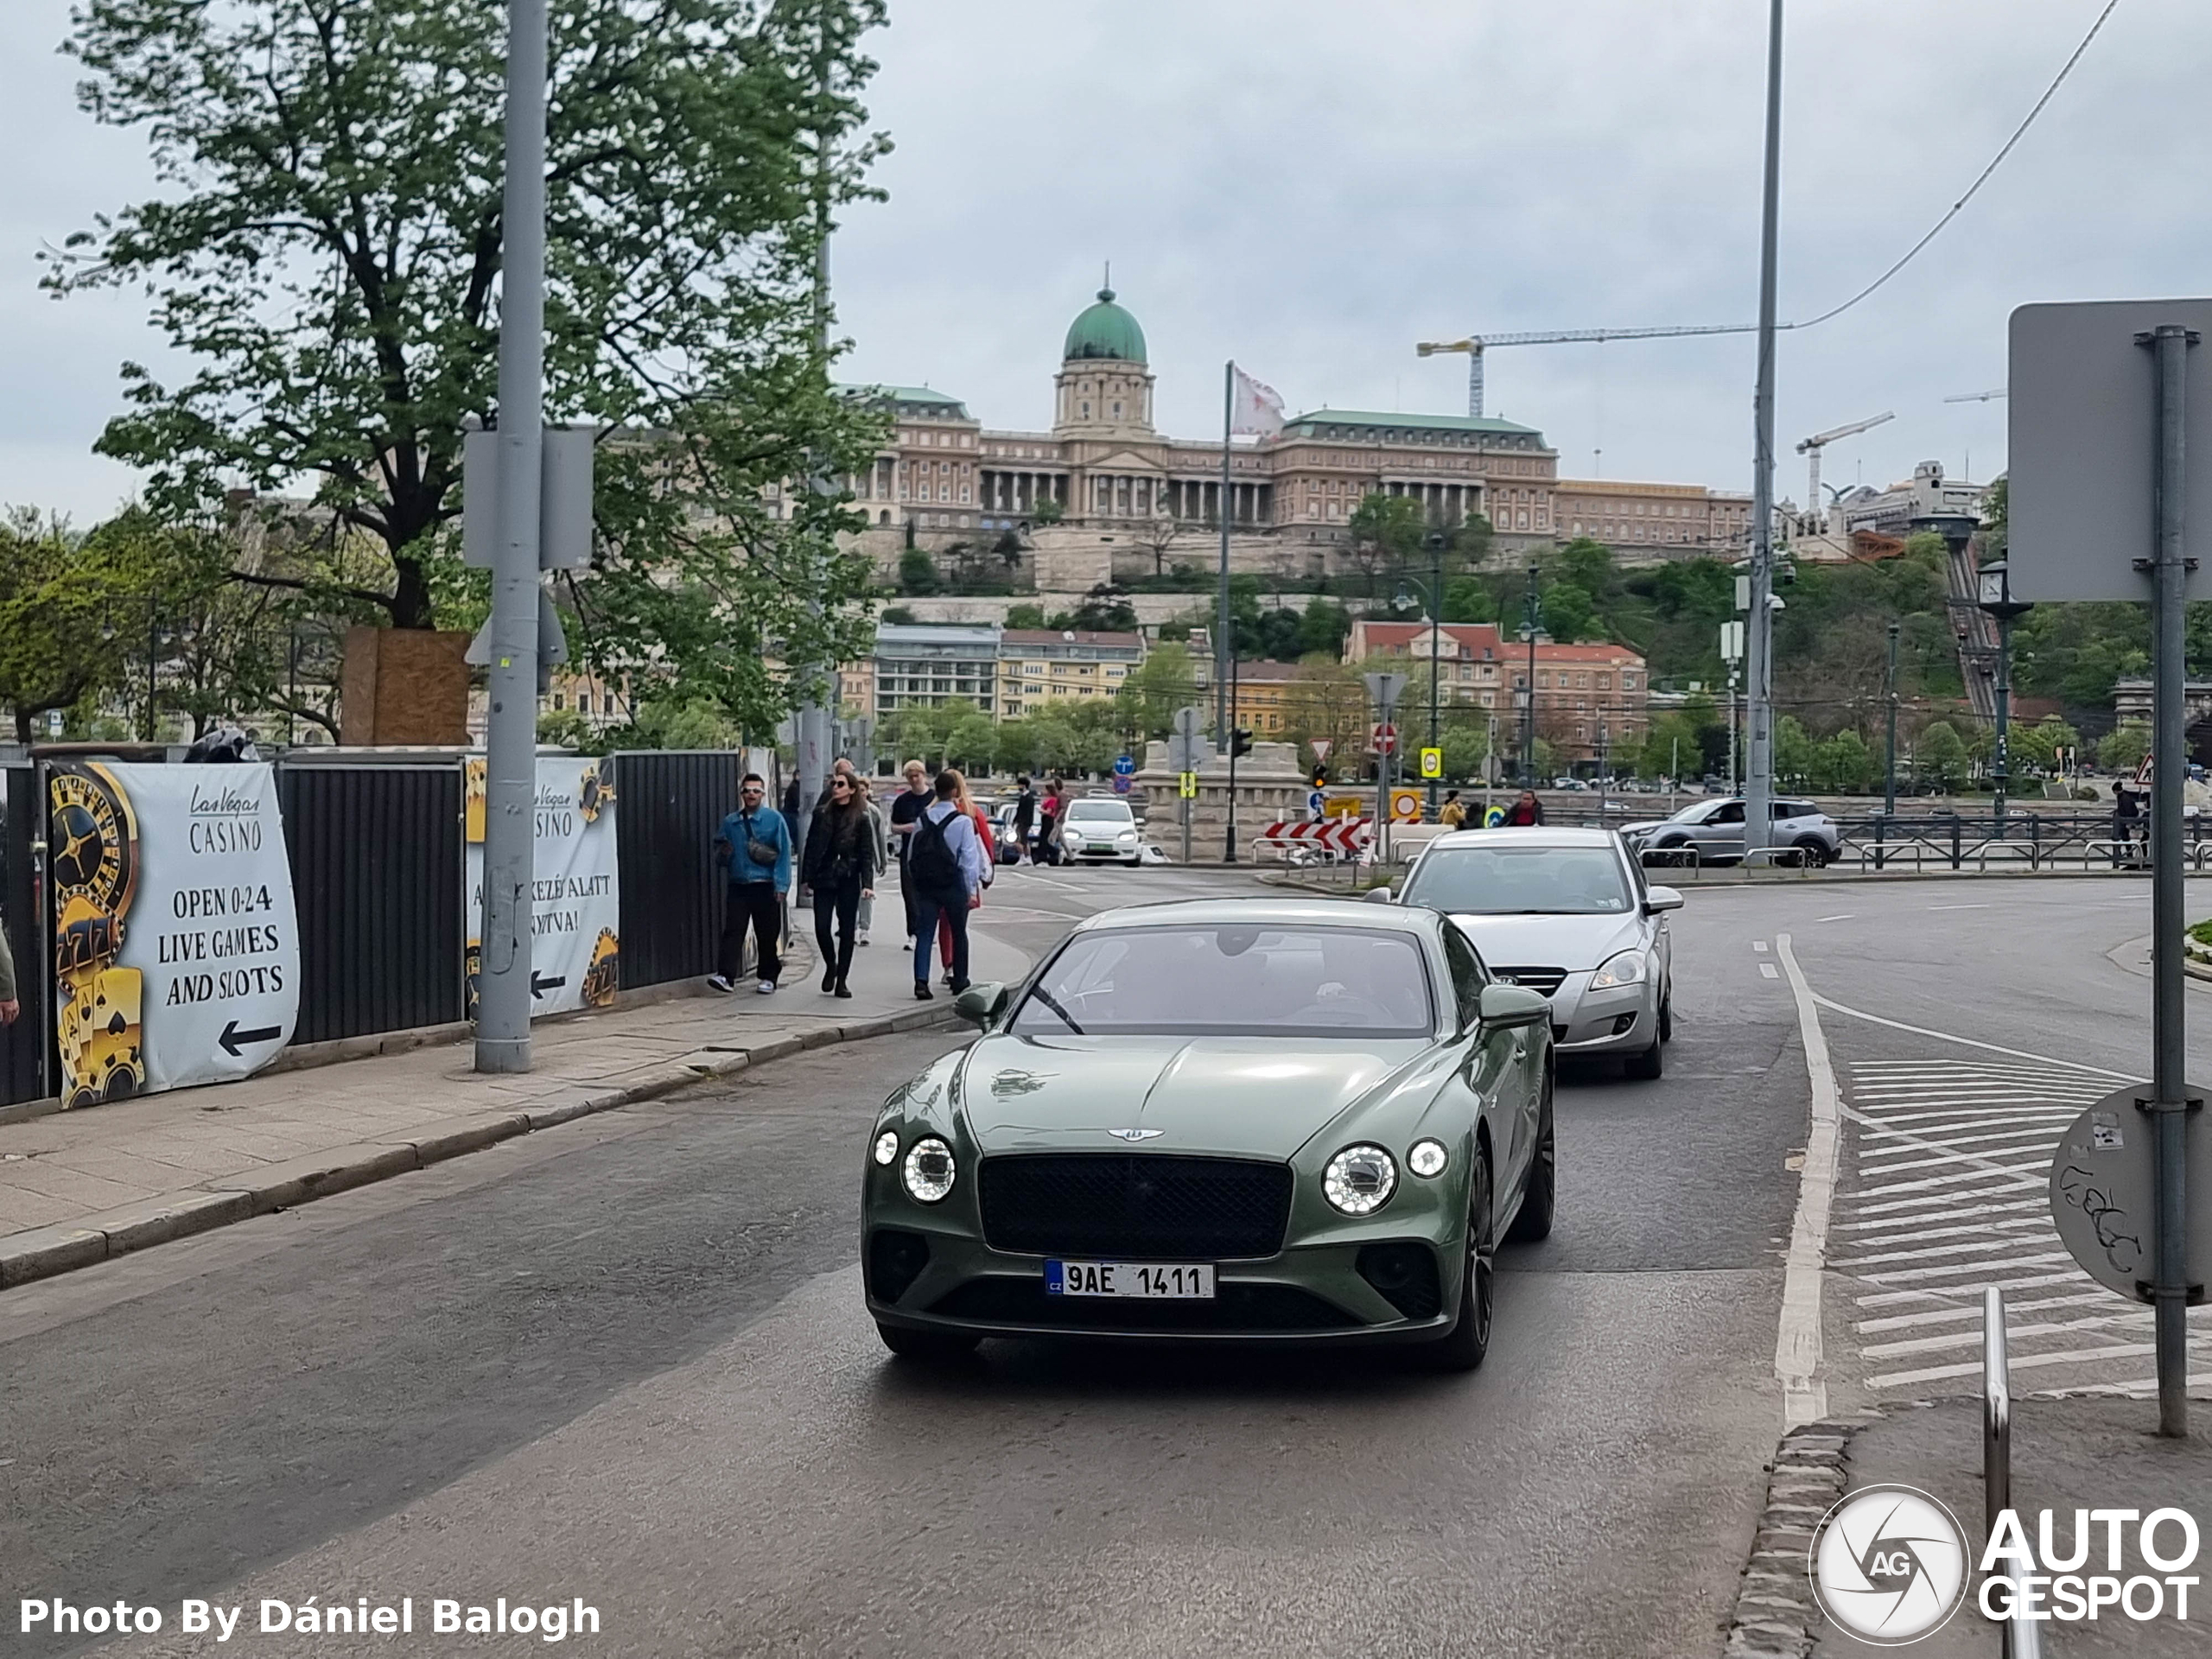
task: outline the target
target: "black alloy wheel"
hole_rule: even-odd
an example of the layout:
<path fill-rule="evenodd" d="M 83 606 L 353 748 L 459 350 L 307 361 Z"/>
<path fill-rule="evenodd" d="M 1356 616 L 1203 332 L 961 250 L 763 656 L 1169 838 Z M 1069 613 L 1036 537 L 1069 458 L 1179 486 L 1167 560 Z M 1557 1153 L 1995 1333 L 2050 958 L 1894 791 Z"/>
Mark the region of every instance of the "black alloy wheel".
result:
<path fill-rule="evenodd" d="M 1467 1256 L 1455 1322 L 1445 1336 L 1421 1351 L 1429 1363 L 1440 1371 L 1469 1373 L 1481 1366 L 1487 1351 L 1494 1313 L 1495 1278 L 1495 1243 L 1491 1236 L 1492 1179 L 1489 1152 L 1478 1143 L 1470 1179 Z"/>

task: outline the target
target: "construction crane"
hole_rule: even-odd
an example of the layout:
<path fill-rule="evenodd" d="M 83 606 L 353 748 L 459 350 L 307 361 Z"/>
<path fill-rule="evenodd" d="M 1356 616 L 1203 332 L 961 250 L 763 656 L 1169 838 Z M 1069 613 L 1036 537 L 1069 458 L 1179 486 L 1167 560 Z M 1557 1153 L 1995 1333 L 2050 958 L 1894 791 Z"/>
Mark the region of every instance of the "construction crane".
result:
<path fill-rule="evenodd" d="M 1420 342 L 1416 347 L 1417 354 L 1424 358 L 1438 354 L 1464 353 L 1470 356 L 1468 406 L 1471 417 L 1484 417 L 1484 361 L 1485 351 L 1492 347 L 1564 343 L 1602 343 L 1609 340 L 1664 338 L 1755 333 L 1757 324 L 1548 331 L 1476 335 L 1455 340 Z"/>
<path fill-rule="evenodd" d="M 2005 399 L 2009 394 L 2008 387 L 1999 387 L 1978 393 L 1950 396 L 1942 399 L 1945 404 L 1961 404 L 1974 402 L 1986 403 L 1993 399 Z"/>
<path fill-rule="evenodd" d="M 1864 432 L 1894 418 L 1894 411 L 1886 411 L 1876 416 L 1844 425 L 1801 441 L 1796 447 L 1796 452 L 1808 456 L 1808 492 L 1806 508 L 1808 514 L 1818 515 L 1821 511 L 1821 473 L 1822 451 L 1827 443 Z"/>

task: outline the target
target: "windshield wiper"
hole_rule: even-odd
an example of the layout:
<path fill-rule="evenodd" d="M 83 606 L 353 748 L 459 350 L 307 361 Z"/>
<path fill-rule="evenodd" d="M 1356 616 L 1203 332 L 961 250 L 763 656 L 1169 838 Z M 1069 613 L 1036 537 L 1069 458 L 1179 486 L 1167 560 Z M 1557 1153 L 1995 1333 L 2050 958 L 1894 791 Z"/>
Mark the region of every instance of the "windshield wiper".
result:
<path fill-rule="evenodd" d="M 1072 1034 L 1087 1034 L 1049 992 L 1039 987 L 1033 987 L 1031 995 L 1046 1005 L 1057 1017 L 1060 1018 Z"/>

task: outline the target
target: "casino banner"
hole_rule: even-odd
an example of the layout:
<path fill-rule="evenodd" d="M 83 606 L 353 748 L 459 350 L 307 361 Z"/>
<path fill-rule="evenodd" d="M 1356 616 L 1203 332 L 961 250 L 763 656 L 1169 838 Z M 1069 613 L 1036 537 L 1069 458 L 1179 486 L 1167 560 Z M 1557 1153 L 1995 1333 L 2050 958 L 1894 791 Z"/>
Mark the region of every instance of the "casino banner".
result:
<path fill-rule="evenodd" d="M 264 1066 L 289 1042 L 297 1019 L 300 971 L 294 897 L 273 770 L 267 763 L 204 766 L 70 760 L 48 766 L 48 843 L 55 933 L 53 956 L 63 1106 L 69 1109 L 200 1084 L 240 1079 Z"/>
<path fill-rule="evenodd" d="M 535 839 L 531 979 L 533 1019 L 590 1007 L 611 1007 L 620 985 L 620 900 L 613 761 L 577 755 L 537 757 L 533 806 Z M 486 761 L 474 758 L 466 762 L 466 798 L 468 1014 L 474 1018 L 482 938 L 484 841 L 486 805 Z"/>

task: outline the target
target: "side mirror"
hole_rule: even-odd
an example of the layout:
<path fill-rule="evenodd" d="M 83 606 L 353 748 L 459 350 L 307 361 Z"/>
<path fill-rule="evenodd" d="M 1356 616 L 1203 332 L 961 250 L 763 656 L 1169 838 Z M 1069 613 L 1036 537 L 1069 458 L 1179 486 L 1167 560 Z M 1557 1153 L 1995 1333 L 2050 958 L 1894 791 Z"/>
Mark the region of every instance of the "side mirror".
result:
<path fill-rule="evenodd" d="M 1681 909 L 1685 902 L 1682 894 L 1677 890 L 1664 886 L 1653 886 L 1649 888 L 1643 907 L 1647 914 L 1656 914 L 1660 912 Z"/>
<path fill-rule="evenodd" d="M 1370 889 L 1362 896 L 1364 902 L 1380 904 L 1391 904 L 1396 902 L 1395 895 L 1388 883 Z"/>
<path fill-rule="evenodd" d="M 1009 1000 L 1009 988 L 998 982 L 973 984 L 953 999 L 953 1010 L 959 1017 L 980 1027 L 986 1027 L 996 1020 L 1004 1011 Z"/>
<path fill-rule="evenodd" d="M 1541 993 L 1522 986 L 1493 982 L 1483 988 L 1478 1007 L 1483 1025 L 1493 1028 L 1507 1028 L 1549 1024 L 1552 1012 L 1550 1000 Z"/>

